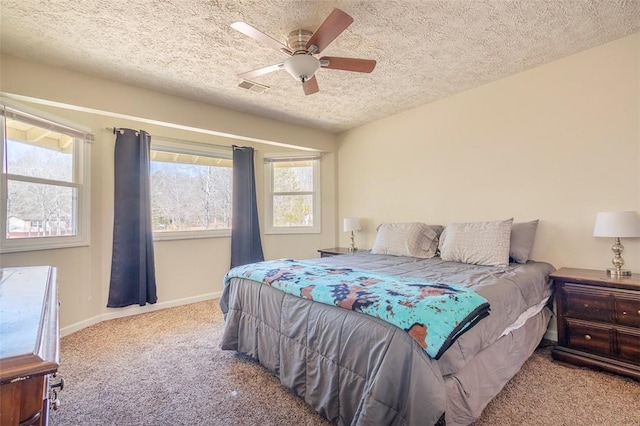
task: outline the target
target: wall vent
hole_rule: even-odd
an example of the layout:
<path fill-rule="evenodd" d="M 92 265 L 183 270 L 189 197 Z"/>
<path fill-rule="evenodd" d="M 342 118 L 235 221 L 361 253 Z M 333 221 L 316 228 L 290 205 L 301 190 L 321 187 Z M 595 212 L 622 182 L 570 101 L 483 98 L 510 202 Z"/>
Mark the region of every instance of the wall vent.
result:
<path fill-rule="evenodd" d="M 261 93 L 269 89 L 269 86 L 264 85 L 254 82 L 247 80 L 242 80 L 238 85 L 238 87 L 249 90 L 254 92 Z"/>

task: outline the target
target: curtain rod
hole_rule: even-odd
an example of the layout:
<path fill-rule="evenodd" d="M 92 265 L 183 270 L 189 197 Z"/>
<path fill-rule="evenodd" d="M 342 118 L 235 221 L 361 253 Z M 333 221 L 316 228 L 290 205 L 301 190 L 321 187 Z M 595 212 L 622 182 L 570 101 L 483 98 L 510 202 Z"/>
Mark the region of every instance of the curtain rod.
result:
<path fill-rule="evenodd" d="M 258 149 L 257 149 L 253 147 L 242 146 L 236 145 L 235 144 L 230 147 L 234 150 L 238 149 L 240 150 L 244 150 L 246 148 L 253 148 L 254 150 L 254 152 L 258 152 Z"/>
<path fill-rule="evenodd" d="M 194 144 L 198 144 L 228 149 L 232 149 L 233 145 L 223 145 L 204 142 L 194 141 L 187 139 L 179 139 L 161 136 L 157 136 L 151 135 L 152 139 L 154 137 L 157 139 L 169 142 L 175 142 L 179 143 L 182 142 L 186 142 Z M 111 131 L 115 134 L 117 132 L 124 133 L 124 129 L 117 127 L 107 127 L 104 129 Z M 135 134 L 138 134 L 137 130 Z"/>
<path fill-rule="evenodd" d="M 112 128 L 108 127 L 105 129 L 110 130 L 114 131 L 113 132 L 113 134 L 115 134 L 119 132 L 120 134 L 124 134 L 124 129 L 115 127 Z M 138 134 L 139 136 L 139 131 L 135 131 L 137 137 Z"/>

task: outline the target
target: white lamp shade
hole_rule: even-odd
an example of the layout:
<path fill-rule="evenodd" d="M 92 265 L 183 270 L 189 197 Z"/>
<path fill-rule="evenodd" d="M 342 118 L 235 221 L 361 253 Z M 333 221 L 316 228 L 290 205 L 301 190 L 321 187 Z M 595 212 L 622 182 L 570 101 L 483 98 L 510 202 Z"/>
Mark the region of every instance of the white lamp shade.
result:
<path fill-rule="evenodd" d="M 361 230 L 361 227 L 359 218 L 345 218 L 344 221 L 344 232 L 357 231 Z"/>
<path fill-rule="evenodd" d="M 296 81 L 306 81 L 312 78 L 314 74 L 320 67 L 320 63 L 318 59 L 310 55 L 304 54 L 297 54 L 299 55 L 294 55 L 288 58 L 284 61 L 284 68 Z"/>
<path fill-rule="evenodd" d="M 593 235 L 597 237 L 640 237 L 640 217 L 636 211 L 624 211 L 622 212 L 601 212 L 597 214 Z"/>

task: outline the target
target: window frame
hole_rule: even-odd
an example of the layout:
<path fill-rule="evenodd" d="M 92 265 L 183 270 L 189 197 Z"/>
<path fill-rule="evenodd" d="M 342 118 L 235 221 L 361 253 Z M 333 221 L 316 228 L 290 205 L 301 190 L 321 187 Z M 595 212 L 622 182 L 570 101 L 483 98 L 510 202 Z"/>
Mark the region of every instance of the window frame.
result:
<path fill-rule="evenodd" d="M 322 228 L 321 224 L 322 220 L 321 215 L 321 154 L 315 154 L 303 153 L 270 154 L 266 153 L 263 159 L 264 163 L 265 183 L 265 229 L 264 233 L 273 235 L 282 234 L 320 234 Z M 288 227 L 274 226 L 273 198 L 277 195 L 312 195 L 313 226 L 294 226 Z M 313 161 L 313 191 L 291 192 L 274 192 L 274 169 L 273 164 L 277 162 L 298 161 L 304 161 L 306 160 Z"/>
<path fill-rule="evenodd" d="M 197 155 L 228 160 L 232 160 L 233 156 L 232 147 L 223 146 L 197 142 L 193 141 L 164 138 L 158 137 L 159 138 L 151 137 L 151 150 L 189 155 Z M 185 231 L 153 232 L 153 241 L 159 241 L 184 240 L 193 239 L 231 237 L 231 228 L 227 229 L 216 229 L 193 231 Z"/>
<path fill-rule="evenodd" d="M 0 150 L 0 163 L 3 167 L 0 171 L 0 208 L 5 219 L 0 221 L 0 253 L 22 252 L 88 246 L 90 245 L 91 145 L 94 139 L 90 129 L 36 109 L 0 98 L 0 142 L 2 146 Z M 73 206 L 75 210 L 76 224 L 76 235 L 31 237 L 27 238 L 7 238 L 8 204 L 8 185 L 9 181 L 43 184 L 76 189 L 76 200 Z M 5 154 L 7 146 L 6 139 L 6 117 L 36 126 L 74 137 L 74 148 L 72 156 L 73 178 L 71 182 L 6 173 Z"/>

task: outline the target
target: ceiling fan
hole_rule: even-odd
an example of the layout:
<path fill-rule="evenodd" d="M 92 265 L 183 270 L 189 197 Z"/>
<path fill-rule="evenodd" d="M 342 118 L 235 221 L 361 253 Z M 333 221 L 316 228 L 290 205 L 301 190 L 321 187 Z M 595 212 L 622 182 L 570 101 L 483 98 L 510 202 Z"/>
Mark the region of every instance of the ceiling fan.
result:
<path fill-rule="evenodd" d="M 256 40 L 267 46 L 290 56 L 281 63 L 242 73 L 237 75 L 245 80 L 279 70 L 284 69 L 296 80 L 302 82 L 304 93 L 308 96 L 319 91 L 318 83 L 314 74 L 320 68 L 336 69 L 355 72 L 370 73 L 376 66 L 375 60 L 323 56 L 319 58 L 313 55 L 319 54 L 353 22 L 353 18 L 341 10 L 336 8 L 331 13 L 314 33 L 310 31 L 301 29 L 292 31 L 287 38 L 287 46 L 281 43 L 244 22 L 234 22 L 231 27 L 247 36 Z"/>

